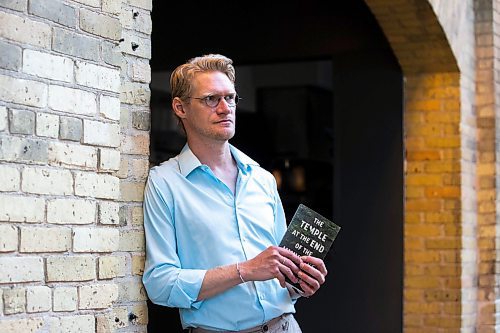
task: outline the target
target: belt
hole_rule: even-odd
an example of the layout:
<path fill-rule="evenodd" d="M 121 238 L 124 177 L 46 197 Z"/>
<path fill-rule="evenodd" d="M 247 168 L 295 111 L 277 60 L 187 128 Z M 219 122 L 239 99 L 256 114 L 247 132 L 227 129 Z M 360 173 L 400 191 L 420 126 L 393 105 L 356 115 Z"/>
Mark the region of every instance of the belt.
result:
<path fill-rule="evenodd" d="M 223 331 L 229 333 L 252 333 L 267 332 L 275 326 L 281 324 L 288 325 L 287 318 L 293 314 L 288 313 L 272 319 L 265 323 L 251 328 L 239 331 Z M 202 328 L 190 328 L 189 332 L 194 333 L 213 333 L 217 332 L 220 333 L 220 331 L 209 330 Z M 283 323 L 280 322 L 283 321 Z"/>

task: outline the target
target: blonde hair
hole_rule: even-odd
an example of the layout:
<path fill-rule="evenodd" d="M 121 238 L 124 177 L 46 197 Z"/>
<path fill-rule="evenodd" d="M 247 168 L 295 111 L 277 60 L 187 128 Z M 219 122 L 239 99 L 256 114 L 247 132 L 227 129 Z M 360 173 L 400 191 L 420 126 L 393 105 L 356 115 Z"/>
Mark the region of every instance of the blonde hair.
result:
<path fill-rule="evenodd" d="M 218 71 L 224 73 L 234 85 L 235 81 L 235 71 L 231 59 L 219 54 L 209 54 L 190 59 L 186 63 L 179 66 L 173 71 L 170 77 L 170 83 L 172 98 L 178 97 L 182 99 L 188 96 L 190 96 L 192 88 L 191 82 L 195 75 L 195 74 L 205 72 Z"/>

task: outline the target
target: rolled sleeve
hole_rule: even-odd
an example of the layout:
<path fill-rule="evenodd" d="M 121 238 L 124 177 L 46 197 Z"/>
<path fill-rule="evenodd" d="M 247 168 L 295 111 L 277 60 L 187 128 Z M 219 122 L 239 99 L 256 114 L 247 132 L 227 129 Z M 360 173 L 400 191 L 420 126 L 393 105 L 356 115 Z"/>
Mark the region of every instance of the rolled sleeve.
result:
<path fill-rule="evenodd" d="M 198 296 L 201 289 L 202 284 L 204 277 L 206 273 L 206 270 L 185 269 L 180 271 L 175 283 L 175 284 L 170 293 L 171 302 L 168 303 L 176 304 L 176 307 L 184 308 L 188 308 L 193 307 L 198 309 L 201 305 L 203 301 L 197 301 Z"/>

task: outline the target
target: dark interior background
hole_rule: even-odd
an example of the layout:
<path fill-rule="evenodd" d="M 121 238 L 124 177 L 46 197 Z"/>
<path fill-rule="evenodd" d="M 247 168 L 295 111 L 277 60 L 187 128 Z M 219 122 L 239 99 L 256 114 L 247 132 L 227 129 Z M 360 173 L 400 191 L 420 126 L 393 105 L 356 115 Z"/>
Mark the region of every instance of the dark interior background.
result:
<path fill-rule="evenodd" d="M 169 71 L 192 57 L 209 53 L 221 53 L 233 59 L 236 65 L 277 64 L 292 62 L 331 61 L 332 90 L 311 86 L 289 86 L 260 89 L 256 92 L 258 107 L 256 113 L 239 113 L 235 138 L 230 142 L 259 162 L 263 167 L 282 174 L 283 182 L 280 190 L 288 221 L 299 203 L 304 203 L 339 224 L 342 229 L 325 260 L 329 272 L 326 282 L 317 294 L 308 299 L 300 299 L 296 305 L 296 317 L 305 333 L 317 331 L 336 332 L 402 332 L 403 229 L 403 93 L 401 69 L 376 21 L 362 0 L 337 0 L 325 2 L 310 1 L 244 2 L 221 3 L 208 1 L 187 3 L 154 1 L 152 16 L 153 23 L 151 71 Z M 148 332 L 181 332 L 177 310 L 150 304 Z M 155 132 L 153 126 L 151 140 L 155 147 L 177 147 L 183 143 L 178 136 Z M 152 123 L 161 118 L 153 105 L 171 102 L 152 91 Z M 298 169 L 305 178 L 305 186 L 297 186 L 292 177 Z"/>

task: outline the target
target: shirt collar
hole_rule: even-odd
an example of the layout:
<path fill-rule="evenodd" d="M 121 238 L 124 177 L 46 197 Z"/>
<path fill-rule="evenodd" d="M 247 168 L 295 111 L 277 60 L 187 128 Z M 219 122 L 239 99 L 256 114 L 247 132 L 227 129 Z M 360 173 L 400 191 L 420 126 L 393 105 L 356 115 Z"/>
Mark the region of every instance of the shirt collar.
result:
<path fill-rule="evenodd" d="M 178 156 L 178 161 L 181 174 L 186 178 L 195 168 L 202 166 L 201 162 L 199 160 L 190 149 L 188 144 L 186 143 L 181 151 Z M 257 162 L 253 160 L 245 154 L 230 144 L 229 145 L 231 153 L 237 164 L 237 166 L 245 175 L 247 171 L 249 171 L 252 166 L 260 166 Z"/>

